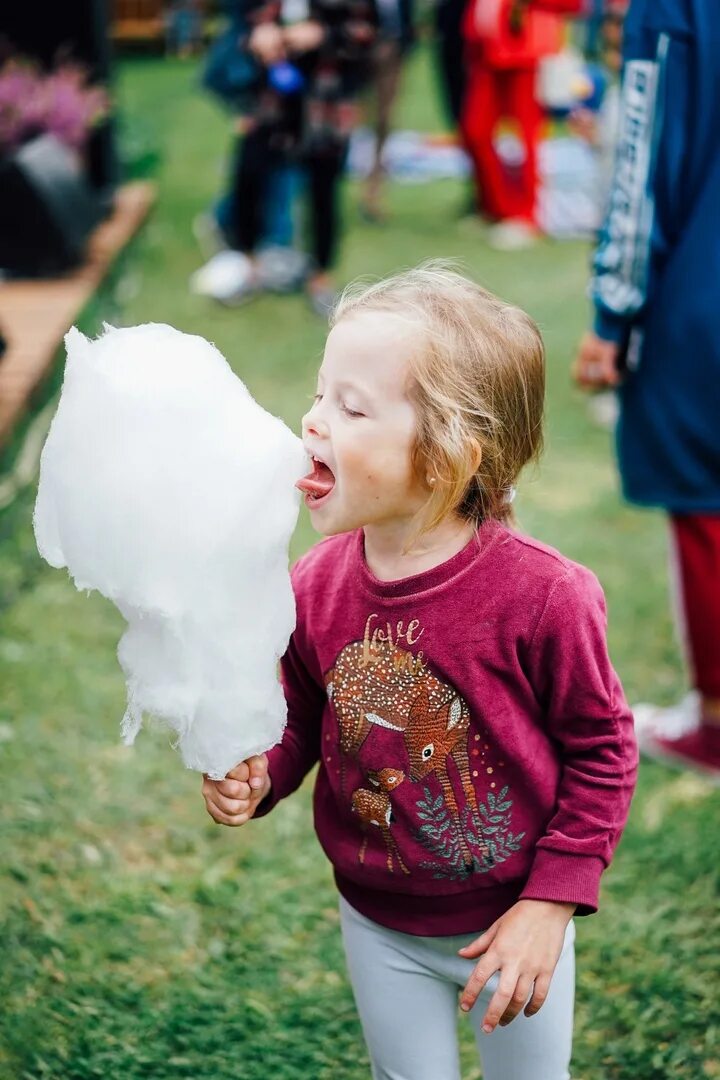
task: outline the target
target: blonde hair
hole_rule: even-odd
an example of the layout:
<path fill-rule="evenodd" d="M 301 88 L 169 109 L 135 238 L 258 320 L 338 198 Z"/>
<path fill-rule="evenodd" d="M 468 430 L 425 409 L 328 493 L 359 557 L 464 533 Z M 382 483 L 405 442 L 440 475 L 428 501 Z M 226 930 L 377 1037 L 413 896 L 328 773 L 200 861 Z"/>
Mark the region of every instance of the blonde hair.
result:
<path fill-rule="evenodd" d="M 522 309 L 502 301 L 443 262 L 432 261 L 373 283 L 357 281 L 345 289 L 333 313 L 331 324 L 365 313 L 386 312 L 403 319 L 426 339 L 427 346 L 412 353 L 409 393 L 417 411 L 418 427 L 412 462 L 419 478 L 436 477 L 427 501 L 419 513 L 413 541 L 432 529 L 451 513 L 478 524 L 487 519 L 512 520 L 513 489 L 524 464 L 538 459 L 541 453 L 545 371 L 544 347 L 538 327 Z"/>

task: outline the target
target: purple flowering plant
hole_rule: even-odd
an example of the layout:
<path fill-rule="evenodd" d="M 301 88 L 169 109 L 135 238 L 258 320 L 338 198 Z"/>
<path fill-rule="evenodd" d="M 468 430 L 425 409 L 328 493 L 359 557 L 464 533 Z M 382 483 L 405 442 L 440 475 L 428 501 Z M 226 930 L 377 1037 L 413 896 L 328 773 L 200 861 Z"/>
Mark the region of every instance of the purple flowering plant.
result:
<path fill-rule="evenodd" d="M 110 105 L 108 94 L 103 87 L 89 84 L 87 71 L 80 65 L 65 62 L 49 73 L 44 72 L 33 61 L 15 57 L 0 65 L 0 153 L 9 153 L 32 137 L 42 134 L 51 134 L 74 151 L 82 151 L 93 127 L 107 115 Z"/>

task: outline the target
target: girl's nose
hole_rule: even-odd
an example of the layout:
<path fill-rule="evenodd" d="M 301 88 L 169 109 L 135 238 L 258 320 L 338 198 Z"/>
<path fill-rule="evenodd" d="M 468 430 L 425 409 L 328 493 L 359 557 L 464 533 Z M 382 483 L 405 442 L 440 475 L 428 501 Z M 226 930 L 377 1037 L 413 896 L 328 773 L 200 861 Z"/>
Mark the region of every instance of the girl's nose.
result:
<path fill-rule="evenodd" d="M 310 435 L 318 437 L 326 437 L 329 431 L 327 424 L 322 420 L 318 414 L 317 407 L 314 405 L 302 419 L 302 430 L 304 435 Z"/>

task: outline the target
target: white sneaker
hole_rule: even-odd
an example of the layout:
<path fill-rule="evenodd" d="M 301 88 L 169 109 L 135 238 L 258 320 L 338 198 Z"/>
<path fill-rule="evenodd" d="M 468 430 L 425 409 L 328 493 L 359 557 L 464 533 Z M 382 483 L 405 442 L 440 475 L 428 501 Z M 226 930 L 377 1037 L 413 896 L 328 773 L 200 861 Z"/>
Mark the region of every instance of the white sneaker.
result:
<path fill-rule="evenodd" d="M 488 230 L 487 241 L 492 248 L 499 251 L 515 251 L 527 249 L 536 243 L 538 236 L 538 232 L 530 223 L 520 219 L 508 219 L 497 223 Z"/>
<path fill-rule="evenodd" d="M 216 254 L 203 266 L 190 277 L 190 290 L 196 294 L 209 297 L 222 303 L 232 305 L 241 303 L 256 293 L 258 288 L 252 261 L 243 253 L 233 250 L 224 250 Z"/>
<path fill-rule="evenodd" d="M 257 256 L 257 273 L 258 281 L 262 287 L 270 291 L 280 293 L 289 293 L 299 290 L 307 276 L 309 261 L 305 254 L 293 248 L 276 245 L 268 245 L 260 250 Z"/>
<path fill-rule="evenodd" d="M 695 691 L 691 691 L 675 706 L 663 707 L 647 703 L 640 703 L 633 707 L 636 736 L 640 747 L 651 738 L 677 739 L 697 729 L 700 724 L 700 695 Z"/>

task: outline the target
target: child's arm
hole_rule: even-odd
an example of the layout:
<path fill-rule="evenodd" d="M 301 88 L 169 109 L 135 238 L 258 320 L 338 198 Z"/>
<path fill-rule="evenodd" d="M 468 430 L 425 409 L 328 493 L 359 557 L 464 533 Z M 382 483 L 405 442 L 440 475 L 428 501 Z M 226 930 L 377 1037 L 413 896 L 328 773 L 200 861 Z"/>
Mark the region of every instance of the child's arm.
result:
<path fill-rule="evenodd" d="M 233 826 L 242 825 L 253 817 L 266 815 L 278 802 L 296 789 L 319 758 L 321 720 L 326 698 L 325 692 L 312 677 L 301 657 L 296 639 L 297 630 L 291 638 L 287 651 L 281 661 L 281 679 L 288 707 L 288 720 L 281 742 L 266 754 L 254 756 L 236 766 L 223 781 L 214 781 L 204 776 L 202 790 L 208 813 L 217 823 Z"/>
<path fill-rule="evenodd" d="M 500 981 L 483 1020 L 485 1031 L 510 1022 L 526 1004 L 526 1016 L 536 1013 L 544 1001 L 562 948 L 566 927 L 575 910 L 582 915 L 596 911 L 600 876 L 610 861 L 627 818 L 637 770 L 637 753 L 631 714 L 607 652 L 604 594 L 592 573 L 574 565 L 554 584 L 538 621 L 524 661 L 530 682 L 546 714 L 548 731 L 560 749 L 561 769 L 554 813 L 537 845 L 534 862 L 519 902 L 494 923 L 487 932 L 460 953 L 467 958 L 481 957 L 460 999 L 463 1008 L 471 1008 L 490 976 L 500 970 Z"/>
<path fill-rule="evenodd" d="M 608 654 L 606 609 L 603 592 L 594 574 L 582 567 L 572 564 L 551 590 L 535 628 L 525 661 L 528 677 L 545 716 L 546 729 L 558 748 L 561 769 L 554 813 L 537 845 L 534 861 L 522 898 L 574 902 L 582 915 L 597 911 L 600 876 L 609 863 L 625 826 L 636 781 L 638 758 L 632 715 Z"/>

